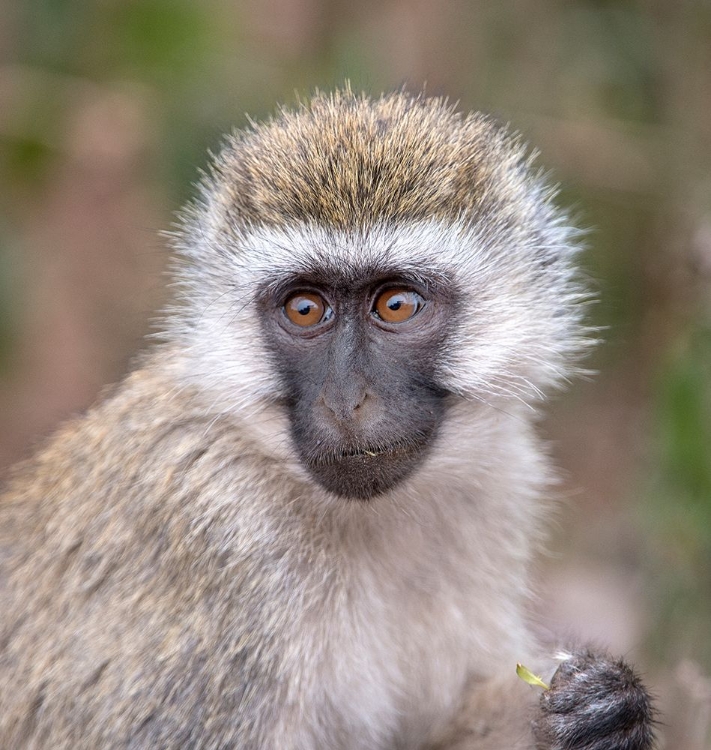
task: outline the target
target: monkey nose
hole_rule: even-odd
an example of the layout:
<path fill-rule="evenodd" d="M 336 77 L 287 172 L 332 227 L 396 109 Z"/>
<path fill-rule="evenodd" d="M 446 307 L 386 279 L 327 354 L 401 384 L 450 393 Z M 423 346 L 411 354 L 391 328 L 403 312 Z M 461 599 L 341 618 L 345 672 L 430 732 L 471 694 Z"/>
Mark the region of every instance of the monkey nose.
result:
<path fill-rule="evenodd" d="M 320 396 L 320 400 L 331 418 L 335 418 L 338 423 L 345 423 L 361 419 L 366 411 L 365 406 L 371 398 L 364 384 L 351 382 L 338 387 L 333 386 L 324 388 Z"/>

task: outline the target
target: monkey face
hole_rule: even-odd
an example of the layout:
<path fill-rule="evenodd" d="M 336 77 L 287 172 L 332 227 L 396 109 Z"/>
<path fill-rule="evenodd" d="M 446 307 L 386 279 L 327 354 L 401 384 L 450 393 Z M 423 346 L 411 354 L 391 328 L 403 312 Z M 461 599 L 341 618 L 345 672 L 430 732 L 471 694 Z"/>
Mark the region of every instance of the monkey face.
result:
<path fill-rule="evenodd" d="M 438 357 L 456 318 L 456 295 L 441 282 L 416 280 L 385 270 L 368 269 L 356 279 L 342 271 L 317 271 L 292 277 L 268 289 L 260 298 L 265 339 L 282 379 L 293 442 L 298 455 L 312 477 L 326 489 L 346 498 L 368 499 L 392 488 L 418 465 L 434 439 L 446 408 L 447 390 L 437 382 Z"/>
<path fill-rule="evenodd" d="M 318 484 L 343 497 L 370 498 L 396 487 L 419 465 L 434 465 L 446 441 L 450 443 L 478 408 L 505 414 L 536 407 L 546 393 L 566 380 L 590 341 L 581 323 L 585 294 L 572 261 L 578 235 L 552 201 L 554 193 L 533 167 L 520 141 L 482 115 L 462 117 L 443 101 L 394 96 L 374 102 L 347 95 L 316 98 L 310 106 L 246 131 L 229 140 L 202 187 L 202 195 L 186 213 L 175 243 L 181 263 L 177 275 L 181 309 L 167 318 L 169 341 L 178 343 L 180 379 L 202 396 L 208 409 L 237 420 L 286 473 L 306 471 Z"/>
<path fill-rule="evenodd" d="M 437 222 L 398 224 L 382 222 L 371 227 L 341 230 L 307 224 L 281 228 L 242 228 L 227 221 L 195 230 L 200 241 L 191 246 L 201 273 L 188 281 L 195 297 L 208 301 L 187 307 L 175 337 L 183 342 L 184 378 L 225 414 L 236 416 L 286 472 L 303 470 L 322 487 L 341 497 L 368 499 L 387 492 L 440 457 L 439 448 L 466 419 L 461 410 L 491 409 L 511 413 L 534 402 L 566 372 L 561 365 L 578 343 L 575 284 L 564 257 L 558 263 L 542 264 L 521 257 L 534 251 L 508 226 L 481 223 L 447 225 Z M 551 284 L 566 288 L 567 297 L 550 293 Z"/>

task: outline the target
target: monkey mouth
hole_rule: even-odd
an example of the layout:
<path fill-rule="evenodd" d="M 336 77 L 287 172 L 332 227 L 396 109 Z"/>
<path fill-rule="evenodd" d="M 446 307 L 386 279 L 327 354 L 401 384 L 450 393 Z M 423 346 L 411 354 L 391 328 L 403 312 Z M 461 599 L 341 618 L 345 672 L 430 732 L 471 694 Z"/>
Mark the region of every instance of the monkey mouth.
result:
<path fill-rule="evenodd" d="M 407 477 L 418 466 L 429 441 L 421 439 L 354 446 L 334 447 L 303 458 L 306 467 L 315 481 L 327 490 L 347 499 L 368 500 L 393 488 Z"/>
<path fill-rule="evenodd" d="M 341 461 L 349 459 L 360 458 L 366 461 L 370 459 L 386 456 L 394 456 L 400 454 L 405 454 L 414 449 L 417 450 L 416 443 L 407 443 L 403 441 L 388 444 L 368 445 L 349 448 L 336 449 L 314 457 L 310 463 L 314 465 L 320 465 L 337 464 Z"/>
<path fill-rule="evenodd" d="M 356 449 L 348 451 L 344 451 L 339 454 L 340 458 L 346 458 L 351 457 L 362 456 L 375 457 L 387 451 L 383 448 L 379 448 L 369 449 L 363 448 L 361 449 Z"/>

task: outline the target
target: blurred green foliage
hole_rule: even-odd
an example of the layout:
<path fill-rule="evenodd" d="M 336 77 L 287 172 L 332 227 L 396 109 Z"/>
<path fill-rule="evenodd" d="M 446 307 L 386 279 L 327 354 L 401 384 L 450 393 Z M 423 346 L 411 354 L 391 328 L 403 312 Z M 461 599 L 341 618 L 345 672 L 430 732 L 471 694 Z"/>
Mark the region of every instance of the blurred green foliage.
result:
<path fill-rule="evenodd" d="M 651 532 L 654 554 L 648 562 L 655 573 L 650 591 L 655 618 L 650 642 L 656 652 L 679 658 L 690 653 L 711 666 L 711 642 L 709 638 L 709 625 L 711 621 L 711 423 L 711 321 L 700 320 L 676 342 L 663 367 L 659 380 L 655 414 L 654 468 L 651 485 L 643 508 L 649 515 L 646 525 Z"/>
<path fill-rule="evenodd" d="M 3 375 L 13 349 L 14 339 L 17 334 L 16 323 L 15 319 L 17 276 L 14 260 L 5 246 L 7 231 L 0 222 L 0 376 Z"/>

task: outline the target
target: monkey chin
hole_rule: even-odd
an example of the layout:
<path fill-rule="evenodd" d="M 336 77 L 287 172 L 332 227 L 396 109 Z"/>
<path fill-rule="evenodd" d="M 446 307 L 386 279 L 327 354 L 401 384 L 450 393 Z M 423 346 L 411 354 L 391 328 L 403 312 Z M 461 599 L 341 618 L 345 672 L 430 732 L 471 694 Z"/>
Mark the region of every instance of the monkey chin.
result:
<path fill-rule="evenodd" d="M 368 501 L 387 492 L 408 477 L 421 462 L 422 456 L 426 449 L 426 444 L 397 444 L 385 448 L 359 449 L 345 451 L 325 457 L 304 461 L 313 479 L 325 489 L 334 494 L 349 500 Z"/>

